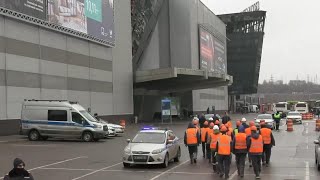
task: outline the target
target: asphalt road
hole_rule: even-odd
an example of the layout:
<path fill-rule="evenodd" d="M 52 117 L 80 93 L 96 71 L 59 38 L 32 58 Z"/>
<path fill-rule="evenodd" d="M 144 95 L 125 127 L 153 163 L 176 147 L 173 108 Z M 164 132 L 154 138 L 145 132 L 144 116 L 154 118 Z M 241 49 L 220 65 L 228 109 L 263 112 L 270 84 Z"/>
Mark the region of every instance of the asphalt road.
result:
<path fill-rule="evenodd" d="M 199 180 L 220 179 L 218 176 L 212 173 L 212 166 L 206 161 L 202 157 L 201 149 L 199 149 L 199 159 L 197 165 L 191 165 L 188 159 L 188 153 L 186 148 L 181 143 L 182 155 L 179 163 L 170 163 L 169 167 L 165 169 L 155 166 L 149 167 L 141 166 L 124 169 L 122 165 L 122 156 L 123 150 L 126 145 L 126 139 L 133 137 L 140 127 L 140 126 L 129 126 L 125 134 L 121 137 L 117 137 L 100 141 L 100 142 L 85 143 L 77 140 L 52 140 L 35 142 L 31 142 L 24 138 L 15 136 L 9 137 L 0 137 L 0 152 L 1 156 L 0 175 L 5 175 L 12 167 L 12 162 L 15 157 L 21 157 L 26 163 L 27 167 L 32 173 L 36 180 L 106 180 L 156 180 L 191 180 L 195 179 Z M 315 125 L 315 121 L 306 121 L 301 125 L 295 125 L 293 133 L 285 131 L 286 126 L 282 126 L 281 132 L 273 132 L 277 143 L 272 152 L 271 163 L 269 167 L 263 167 L 261 178 L 273 180 L 316 180 L 320 179 L 320 175 L 315 166 L 313 141 L 320 134 L 314 131 Z M 187 124 L 185 123 L 170 125 L 163 125 L 170 128 L 180 137 L 182 137 Z M 233 159 L 229 178 L 234 180 L 239 179 L 235 167 L 234 156 Z M 245 169 L 245 180 L 254 179 L 253 169 L 247 165 Z M 254 115 L 246 115 L 249 119 L 253 119 Z M 235 119 L 241 117 L 233 117 Z"/>

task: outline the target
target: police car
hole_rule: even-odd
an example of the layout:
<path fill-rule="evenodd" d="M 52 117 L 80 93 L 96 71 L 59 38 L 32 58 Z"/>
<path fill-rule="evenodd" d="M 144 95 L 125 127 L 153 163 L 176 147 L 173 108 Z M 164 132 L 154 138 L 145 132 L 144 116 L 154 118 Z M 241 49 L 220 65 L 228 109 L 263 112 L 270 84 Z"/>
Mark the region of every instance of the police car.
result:
<path fill-rule="evenodd" d="M 152 165 L 159 164 L 164 168 L 168 167 L 169 161 L 174 160 L 174 162 L 178 162 L 180 158 L 181 154 L 179 139 L 171 130 L 161 130 L 157 128 L 149 127 L 145 127 L 135 135 L 135 136 L 132 140 L 128 139 L 128 145 L 124 148 L 123 163 L 123 167 L 130 167 L 131 165 L 142 164 Z"/>

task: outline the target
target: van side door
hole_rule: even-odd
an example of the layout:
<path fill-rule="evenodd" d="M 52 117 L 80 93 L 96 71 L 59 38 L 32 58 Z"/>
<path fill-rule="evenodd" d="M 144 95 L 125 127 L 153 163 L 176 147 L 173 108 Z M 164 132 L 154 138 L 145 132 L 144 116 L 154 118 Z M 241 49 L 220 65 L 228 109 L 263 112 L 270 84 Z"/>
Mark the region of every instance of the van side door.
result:
<path fill-rule="evenodd" d="M 74 125 L 74 127 L 72 131 L 73 135 L 79 136 L 79 137 L 81 136 L 83 131 L 85 127 L 84 124 L 86 123 L 86 119 L 80 114 L 77 112 L 71 112 L 72 119 L 71 120 Z"/>

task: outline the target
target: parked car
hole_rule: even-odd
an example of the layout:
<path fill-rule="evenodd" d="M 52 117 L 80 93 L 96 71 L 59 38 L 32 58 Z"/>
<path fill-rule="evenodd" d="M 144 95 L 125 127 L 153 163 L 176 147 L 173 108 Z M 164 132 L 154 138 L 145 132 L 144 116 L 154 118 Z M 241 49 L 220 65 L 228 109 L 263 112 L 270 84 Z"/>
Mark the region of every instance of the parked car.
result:
<path fill-rule="evenodd" d="M 320 140 L 320 136 L 319 135 L 318 139 L 314 140 L 315 148 L 315 158 L 316 166 L 319 172 L 320 170 L 320 146 L 319 144 Z"/>
<path fill-rule="evenodd" d="M 288 111 L 288 114 L 286 118 L 287 119 L 292 119 L 293 122 L 296 123 L 302 124 L 302 114 L 298 112 L 294 111 L 290 111 L 289 113 Z"/>
<path fill-rule="evenodd" d="M 275 123 L 274 119 L 273 119 L 271 114 L 260 114 L 256 117 L 258 118 L 255 118 L 255 123 L 257 127 L 260 127 L 260 122 L 261 120 L 265 120 L 266 123 L 269 128 L 273 130 L 275 129 Z"/>

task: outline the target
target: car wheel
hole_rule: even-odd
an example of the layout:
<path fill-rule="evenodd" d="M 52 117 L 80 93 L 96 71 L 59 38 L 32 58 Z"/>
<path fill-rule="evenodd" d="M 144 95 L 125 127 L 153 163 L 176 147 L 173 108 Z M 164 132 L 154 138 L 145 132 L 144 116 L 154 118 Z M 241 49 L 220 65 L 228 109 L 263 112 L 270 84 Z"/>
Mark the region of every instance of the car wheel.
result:
<path fill-rule="evenodd" d="M 181 155 L 181 151 L 180 146 L 177 152 L 177 156 L 174 158 L 174 162 L 179 162 Z"/>
<path fill-rule="evenodd" d="M 32 130 L 31 132 L 30 130 L 28 137 L 30 141 L 38 141 L 40 139 L 40 135 L 38 131 L 36 130 Z"/>
<path fill-rule="evenodd" d="M 169 157 L 167 153 L 164 159 L 164 161 L 162 165 L 163 168 L 167 168 L 169 164 Z"/>
<path fill-rule="evenodd" d="M 130 164 L 128 163 L 123 162 L 124 169 L 125 168 L 129 168 L 130 166 Z"/>
<path fill-rule="evenodd" d="M 320 163 L 317 163 L 317 168 L 319 172 L 320 170 Z"/>
<path fill-rule="evenodd" d="M 41 139 L 45 141 L 50 137 L 47 136 L 41 136 Z"/>
<path fill-rule="evenodd" d="M 84 132 L 82 136 L 82 140 L 86 142 L 91 142 L 93 140 L 93 136 L 91 132 Z"/>

